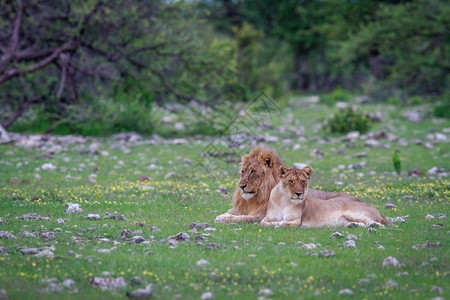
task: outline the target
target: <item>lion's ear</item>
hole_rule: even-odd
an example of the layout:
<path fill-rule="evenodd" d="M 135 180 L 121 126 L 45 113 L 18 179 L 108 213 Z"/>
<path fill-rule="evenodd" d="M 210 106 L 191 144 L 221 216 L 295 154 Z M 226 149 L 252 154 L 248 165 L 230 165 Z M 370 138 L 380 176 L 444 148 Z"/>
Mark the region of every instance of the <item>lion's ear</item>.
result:
<path fill-rule="evenodd" d="M 305 166 L 302 170 L 304 171 L 307 176 L 308 180 L 310 178 L 313 173 L 313 169 L 309 166 Z"/>
<path fill-rule="evenodd" d="M 261 156 L 260 154 L 259 160 L 262 164 L 263 163 L 270 168 L 273 167 L 273 156 L 270 154 L 262 154 Z"/>
<path fill-rule="evenodd" d="M 284 178 L 289 170 L 290 170 L 288 166 L 284 165 L 281 165 L 279 168 L 279 174 L 280 178 Z"/>

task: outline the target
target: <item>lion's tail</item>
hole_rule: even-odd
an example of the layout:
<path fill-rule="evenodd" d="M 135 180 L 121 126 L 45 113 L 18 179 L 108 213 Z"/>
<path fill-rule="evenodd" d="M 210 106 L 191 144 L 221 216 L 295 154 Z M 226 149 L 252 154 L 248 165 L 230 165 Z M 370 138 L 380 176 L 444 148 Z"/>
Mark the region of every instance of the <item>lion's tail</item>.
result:
<path fill-rule="evenodd" d="M 381 216 L 382 218 L 381 223 L 384 225 L 390 226 L 394 226 L 394 224 L 387 218 L 382 215 Z"/>

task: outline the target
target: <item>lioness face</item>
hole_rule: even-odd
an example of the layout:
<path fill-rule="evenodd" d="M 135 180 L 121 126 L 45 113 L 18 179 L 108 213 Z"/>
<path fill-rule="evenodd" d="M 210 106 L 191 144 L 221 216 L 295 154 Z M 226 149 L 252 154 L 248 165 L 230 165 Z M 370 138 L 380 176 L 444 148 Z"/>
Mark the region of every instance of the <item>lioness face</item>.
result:
<path fill-rule="evenodd" d="M 255 196 L 264 179 L 265 173 L 263 166 L 258 162 L 252 162 L 244 163 L 241 170 L 241 177 L 239 182 L 239 186 L 242 197 L 246 200 L 248 200 Z"/>
<path fill-rule="evenodd" d="M 313 168 L 307 166 L 302 169 L 290 168 L 284 165 L 280 167 L 280 174 L 282 186 L 284 191 L 290 195 L 290 201 L 299 204 L 306 198 L 308 187 L 308 182 L 313 172 Z"/>

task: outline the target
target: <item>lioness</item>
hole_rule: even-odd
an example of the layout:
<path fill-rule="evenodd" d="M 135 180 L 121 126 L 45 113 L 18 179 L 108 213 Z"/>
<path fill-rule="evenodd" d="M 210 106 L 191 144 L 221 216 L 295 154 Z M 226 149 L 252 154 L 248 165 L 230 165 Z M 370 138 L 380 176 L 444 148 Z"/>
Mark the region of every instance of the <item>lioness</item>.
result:
<path fill-rule="evenodd" d="M 279 181 L 279 169 L 282 164 L 282 160 L 274 149 L 263 145 L 259 145 L 252 150 L 249 154 L 243 156 L 241 160 L 241 177 L 233 196 L 233 207 L 225 213 L 216 217 L 215 222 L 224 223 L 249 222 L 260 222 L 266 214 L 271 191 Z M 329 199 L 338 195 L 338 193 L 324 192 L 310 189 L 310 194 L 321 199 Z"/>
<path fill-rule="evenodd" d="M 267 214 L 260 224 L 266 226 L 294 226 L 311 227 L 334 226 L 375 226 L 385 227 L 381 224 L 388 224 L 388 221 L 373 207 L 363 202 L 356 198 L 344 193 L 339 194 L 331 199 L 326 200 L 322 200 L 309 193 L 308 182 L 313 172 L 313 168 L 307 166 L 302 169 L 291 169 L 285 165 L 279 167 L 281 179 L 271 192 Z"/>

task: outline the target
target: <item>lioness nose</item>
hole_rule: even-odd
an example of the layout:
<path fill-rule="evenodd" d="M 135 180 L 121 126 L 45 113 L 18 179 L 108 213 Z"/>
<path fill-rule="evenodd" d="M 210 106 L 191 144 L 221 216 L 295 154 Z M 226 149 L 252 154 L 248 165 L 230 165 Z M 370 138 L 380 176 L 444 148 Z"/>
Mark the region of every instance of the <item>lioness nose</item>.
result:
<path fill-rule="evenodd" d="M 295 194 L 299 197 L 303 194 L 300 192 L 295 192 Z"/>
<path fill-rule="evenodd" d="M 247 185 L 248 184 L 246 184 L 238 186 L 243 190 L 244 190 Z"/>

